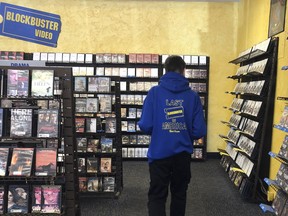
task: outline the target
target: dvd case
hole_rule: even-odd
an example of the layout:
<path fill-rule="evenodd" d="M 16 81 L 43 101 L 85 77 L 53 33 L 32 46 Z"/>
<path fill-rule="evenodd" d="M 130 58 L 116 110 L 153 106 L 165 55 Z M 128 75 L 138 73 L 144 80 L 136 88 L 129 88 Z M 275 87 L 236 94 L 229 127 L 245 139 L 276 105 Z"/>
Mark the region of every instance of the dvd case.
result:
<path fill-rule="evenodd" d="M 62 187 L 57 185 L 48 185 L 50 186 L 43 185 L 42 187 L 41 185 L 43 195 L 43 199 L 41 207 L 41 212 L 46 213 L 61 213 L 61 203 L 62 191 Z"/>
<path fill-rule="evenodd" d="M 32 133 L 32 116 L 33 110 L 31 109 L 11 109 L 11 119 L 10 136 L 13 137 L 31 137 Z"/>
<path fill-rule="evenodd" d="M 54 82 L 54 71 L 52 70 L 32 70 L 31 92 L 31 96 L 41 96 L 39 97 L 53 96 L 54 88 L 53 84 Z"/>
<path fill-rule="evenodd" d="M 58 137 L 58 114 L 59 116 L 58 110 L 46 109 L 42 110 L 38 110 L 38 118 L 37 133 L 37 137 L 44 138 L 42 137 L 49 138 L 54 138 Z"/>
<path fill-rule="evenodd" d="M 79 192 L 86 192 L 87 190 L 87 182 L 88 178 L 86 177 L 79 177 Z"/>
<path fill-rule="evenodd" d="M 42 196 L 42 189 L 40 185 L 34 186 L 33 185 L 32 194 L 32 213 L 39 213 L 41 212 Z"/>
<path fill-rule="evenodd" d="M 7 163 L 9 152 L 9 148 L 0 148 L 0 176 L 6 176 L 7 172 Z"/>
<path fill-rule="evenodd" d="M 13 96 L 22 96 L 27 97 L 28 95 L 29 77 L 29 70 L 8 70 L 7 73 L 7 95 L 8 97 Z"/>
<path fill-rule="evenodd" d="M 103 177 L 103 191 L 106 192 L 114 192 L 115 188 L 115 177 L 111 177 L 112 176 L 108 177 Z"/>
<path fill-rule="evenodd" d="M 32 148 L 14 148 L 13 150 L 10 167 L 9 170 L 9 176 L 30 176 L 31 174 L 31 168 L 33 161 L 33 157 L 34 149 Z"/>
<path fill-rule="evenodd" d="M 96 192 L 100 191 L 101 186 L 100 183 L 101 182 L 99 177 L 89 177 L 87 183 L 87 191 L 92 192 Z"/>
<path fill-rule="evenodd" d="M 98 158 L 92 157 L 88 157 L 87 160 L 87 173 L 97 173 L 98 171 Z"/>
<path fill-rule="evenodd" d="M 112 161 L 112 158 L 101 158 L 100 171 L 103 173 L 111 173 L 112 167 L 112 163 L 111 165 Z"/>
<path fill-rule="evenodd" d="M 37 148 L 36 151 L 36 156 L 35 175 L 38 176 L 56 176 L 56 165 L 57 153 L 57 149 L 55 148 Z"/>
<path fill-rule="evenodd" d="M 9 185 L 8 193 L 7 208 L 7 212 L 10 213 L 28 213 L 28 206 L 29 190 L 28 185 Z"/>
<path fill-rule="evenodd" d="M 0 214 L 3 214 L 4 212 L 4 196 L 5 190 L 4 186 L 0 186 Z"/>

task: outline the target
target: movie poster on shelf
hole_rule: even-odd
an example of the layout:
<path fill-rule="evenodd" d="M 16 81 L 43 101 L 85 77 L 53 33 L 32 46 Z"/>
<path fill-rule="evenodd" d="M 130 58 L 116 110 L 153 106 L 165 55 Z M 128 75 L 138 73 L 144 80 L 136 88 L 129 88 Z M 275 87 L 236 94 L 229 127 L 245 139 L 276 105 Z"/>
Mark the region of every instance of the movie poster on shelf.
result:
<path fill-rule="evenodd" d="M 49 97 L 53 96 L 54 88 L 54 71 L 52 70 L 32 70 L 32 77 L 31 92 L 31 96 L 42 97 Z"/>

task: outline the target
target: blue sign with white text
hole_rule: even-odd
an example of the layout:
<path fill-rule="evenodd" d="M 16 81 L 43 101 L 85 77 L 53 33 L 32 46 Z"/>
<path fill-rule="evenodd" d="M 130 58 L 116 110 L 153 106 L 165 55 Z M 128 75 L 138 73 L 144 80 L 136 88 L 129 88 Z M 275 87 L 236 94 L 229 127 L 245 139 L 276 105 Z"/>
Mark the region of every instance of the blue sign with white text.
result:
<path fill-rule="evenodd" d="M 57 47 L 57 43 L 59 35 L 61 31 L 61 20 L 59 15 L 49 13 L 23 7 L 0 2 L 0 35 L 32 42 L 44 45 L 53 47 Z"/>

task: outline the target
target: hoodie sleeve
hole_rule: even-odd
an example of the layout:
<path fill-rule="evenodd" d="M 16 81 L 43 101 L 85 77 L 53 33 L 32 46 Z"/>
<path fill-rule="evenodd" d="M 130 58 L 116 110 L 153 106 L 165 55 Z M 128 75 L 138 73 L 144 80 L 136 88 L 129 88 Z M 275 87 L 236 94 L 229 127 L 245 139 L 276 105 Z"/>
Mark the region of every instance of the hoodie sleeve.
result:
<path fill-rule="evenodd" d="M 142 112 L 140 120 L 138 123 L 139 126 L 141 130 L 142 131 L 147 134 L 151 135 L 153 130 L 153 87 L 148 93 L 146 99 L 145 97 L 144 103 L 142 108 Z"/>
<path fill-rule="evenodd" d="M 200 98 L 197 93 L 195 96 L 194 102 L 195 100 L 194 115 L 194 116 L 192 124 L 192 138 L 195 140 L 200 138 L 206 135 L 207 131 L 206 125 L 203 112 L 203 109 Z"/>

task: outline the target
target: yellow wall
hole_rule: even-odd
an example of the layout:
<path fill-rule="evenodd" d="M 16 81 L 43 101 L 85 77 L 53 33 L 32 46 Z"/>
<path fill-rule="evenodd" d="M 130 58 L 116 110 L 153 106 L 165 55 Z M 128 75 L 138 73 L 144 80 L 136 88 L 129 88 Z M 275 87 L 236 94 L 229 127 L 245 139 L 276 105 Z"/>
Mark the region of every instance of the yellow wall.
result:
<path fill-rule="evenodd" d="M 257 43 L 262 41 L 268 38 L 269 15 L 270 11 L 270 0 L 241 0 L 239 7 L 239 17 L 238 52 L 242 51 L 252 46 Z M 287 25 L 288 21 L 286 16 L 286 24 L 285 31 L 277 35 L 279 38 L 278 65 L 277 75 L 276 92 L 276 96 L 288 96 L 287 80 L 288 76 L 287 72 L 281 70 L 281 67 L 288 64 L 287 60 L 288 56 L 287 43 L 286 37 L 287 37 L 288 26 Z M 280 131 L 276 129 L 273 129 L 272 147 L 272 151 L 278 153 L 284 139 L 285 133 Z M 274 124 L 279 123 L 285 104 L 283 101 L 277 101 L 276 99 L 275 103 L 274 120 Z M 273 159 L 271 159 L 270 174 L 270 178 L 275 179 L 275 177 L 280 165 L 280 163 Z"/>
<path fill-rule="evenodd" d="M 119 0 L 52 0 L 43 2 L 38 0 L 8 0 L 7 3 L 23 6 L 61 15 L 62 29 L 57 48 L 51 48 L 10 38 L 0 37 L 0 50 L 32 52 L 84 52 L 88 53 L 105 52 L 129 53 L 134 52 L 168 54 L 186 54 L 207 55 L 211 57 L 210 75 L 208 145 L 208 152 L 217 152 L 217 147 L 219 143 L 218 134 L 228 129 L 220 124 L 219 120 L 228 118 L 229 114 L 222 108 L 223 104 L 230 105 L 231 98 L 226 96 L 224 92 L 233 88 L 233 82 L 227 83 L 224 78 L 234 70 L 234 66 L 226 63 L 236 56 L 238 12 L 238 3 L 228 2 L 224 3 L 172 1 L 141 1 Z"/>

